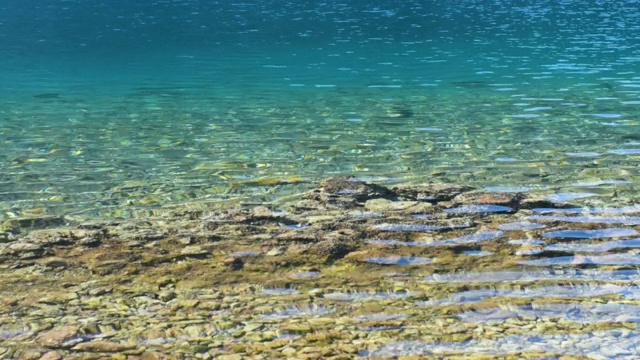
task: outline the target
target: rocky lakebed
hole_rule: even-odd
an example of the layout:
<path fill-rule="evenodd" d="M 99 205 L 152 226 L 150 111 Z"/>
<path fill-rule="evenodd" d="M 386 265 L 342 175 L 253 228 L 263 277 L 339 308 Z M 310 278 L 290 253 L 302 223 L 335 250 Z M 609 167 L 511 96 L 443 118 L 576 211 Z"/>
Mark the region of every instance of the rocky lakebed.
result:
<path fill-rule="evenodd" d="M 266 359 L 279 358 L 312 359 L 390 358 L 477 359 L 637 359 L 640 353 L 640 271 L 640 206 L 615 195 L 604 205 L 581 193 L 520 192 L 516 189 L 481 189 L 449 184 L 379 185 L 347 178 L 332 178 L 321 181 L 315 189 L 271 203 L 216 206 L 195 203 L 183 205 L 159 217 L 81 221 L 63 216 L 32 216 L 7 219 L 0 227 L 0 359 Z"/>

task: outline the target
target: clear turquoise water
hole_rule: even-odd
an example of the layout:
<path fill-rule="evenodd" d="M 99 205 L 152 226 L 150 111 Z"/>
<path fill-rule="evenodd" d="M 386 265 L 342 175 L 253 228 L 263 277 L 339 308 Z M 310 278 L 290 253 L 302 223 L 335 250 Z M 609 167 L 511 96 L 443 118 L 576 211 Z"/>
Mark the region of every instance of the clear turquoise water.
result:
<path fill-rule="evenodd" d="M 637 176 L 640 112 L 640 4 L 636 1 L 401 1 L 292 2 L 280 1 L 103 1 L 8 1 L 0 4 L 0 141 L 0 206 L 3 217 L 40 213 L 98 216 L 143 216 L 169 205 L 191 202 L 267 200 L 309 188 L 320 178 L 341 174 L 388 182 L 450 182 L 484 186 L 547 186 L 557 189 L 575 188 L 575 182 L 624 181 L 631 184 L 605 184 L 594 191 L 607 195 L 619 189 L 632 193 Z"/>

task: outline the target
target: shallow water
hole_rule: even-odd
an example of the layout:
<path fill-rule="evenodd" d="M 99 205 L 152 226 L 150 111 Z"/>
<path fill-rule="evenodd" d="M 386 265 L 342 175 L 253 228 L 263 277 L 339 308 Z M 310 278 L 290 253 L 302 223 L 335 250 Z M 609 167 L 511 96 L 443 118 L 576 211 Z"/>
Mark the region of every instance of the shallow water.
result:
<path fill-rule="evenodd" d="M 0 45 L 2 88 L 0 204 L 3 217 L 37 214 L 76 214 L 83 217 L 135 217 L 155 215 L 165 205 L 193 201 L 269 199 L 309 188 L 318 178 L 341 174 L 395 182 L 435 181 L 482 185 L 494 189 L 544 189 L 551 186 L 563 191 L 552 198 L 566 202 L 571 193 L 583 188 L 602 196 L 626 189 L 636 181 L 638 107 L 640 103 L 639 46 L 633 35 L 638 29 L 639 11 L 634 0 L 584 4 L 580 1 L 544 1 L 528 5 L 516 4 L 434 1 L 319 3 L 302 6 L 294 2 L 278 1 L 232 3 L 217 1 L 204 6 L 194 1 L 92 3 L 71 0 L 63 6 L 54 2 L 8 2 L 0 10 Z"/>
<path fill-rule="evenodd" d="M 426 214 L 423 208 L 402 220 L 383 210 L 350 209 L 344 216 L 367 225 L 362 230 L 372 236 L 362 242 L 374 251 L 337 276 L 326 268 L 291 269 L 273 285 L 258 284 L 252 296 L 267 298 L 260 311 L 242 318 L 279 324 L 307 319 L 365 323 L 355 329 L 376 333 L 375 341 L 356 350 L 363 356 L 538 353 L 596 356 L 608 359 L 635 359 L 640 352 L 640 336 L 620 323 L 636 323 L 640 258 L 636 236 L 640 222 L 638 200 L 640 126 L 640 5 L 637 0 L 587 2 L 579 0 L 526 2 L 438 0 L 318 2 L 273 1 L 105 1 L 11 1 L 0 4 L 0 144 L 0 221 L 26 218 L 34 223 L 53 215 L 62 223 L 74 225 L 90 220 L 125 219 L 152 221 L 176 209 L 208 208 L 221 204 L 275 204 L 283 198 L 310 190 L 323 178 L 339 176 L 386 185 L 422 183 L 469 185 L 496 194 L 515 192 L 537 195 L 549 203 L 521 209 L 509 204 L 448 204 Z M 422 327 L 410 322 L 421 314 L 431 321 L 455 321 L 471 338 L 442 343 L 392 332 Z M 476 323 L 517 320 L 526 325 L 557 319 L 582 325 L 605 324 L 609 328 L 561 327 L 538 329 L 526 335 L 486 334 Z M 268 261 L 270 249 L 243 243 L 242 250 L 227 254 L 235 263 Z M 362 273 L 373 276 L 382 268 L 384 289 L 356 289 L 344 279 Z M 18 321 L 0 326 L 0 339 L 11 340 L 32 335 L 32 328 Z M 294 221 L 278 225 L 296 234 L 315 229 L 313 223 Z M 167 344 L 191 337 L 146 338 L 148 344 Z M 502 216 L 511 218 L 494 227 L 486 225 Z M 319 303 L 294 302 L 307 297 Z M 274 208 L 282 219 L 289 213 Z M 207 216 L 204 223 L 222 220 Z M 536 304 L 551 299 L 554 305 Z M 449 333 L 433 335 L 448 339 Z"/>

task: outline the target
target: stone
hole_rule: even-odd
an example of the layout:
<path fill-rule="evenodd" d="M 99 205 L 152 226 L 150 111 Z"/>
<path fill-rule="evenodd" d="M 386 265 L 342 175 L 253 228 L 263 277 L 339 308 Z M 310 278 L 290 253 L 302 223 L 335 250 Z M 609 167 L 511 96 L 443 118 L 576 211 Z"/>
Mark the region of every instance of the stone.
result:
<path fill-rule="evenodd" d="M 79 327 L 71 325 L 63 325 L 41 333 L 36 337 L 35 341 L 39 344 L 43 346 L 54 348 L 63 347 L 65 341 L 72 338 L 77 337 L 79 332 Z"/>
<path fill-rule="evenodd" d="M 236 257 L 231 257 L 224 259 L 223 264 L 227 267 L 232 270 L 241 270 L 244 266 L 244 262 L 242 258 Z"/>
<path fill-rule="evenodd" d="M 277 256 L 282 255 L 286 252 L 286 248 L 280 247 L 275 247 L 271 249 L 265 254 L 268 256 Z"/>
<path fill-rule="evenodd" d="M 181 250 L 181 255 L 191 257 L 200 257 L 209 254 L 209 252 L 198 245 L 189 245 L 191 246 L 187 246 Z"/>
<path fill-rule="evenodd" d="M 284 356 L 290 357 L 294 356 L 297 352 L 296 349 L 295 349 L 291 347 L 286 347 L 282 349 L 281 352 Z"/>
<path fill-rule="evenodd" d="M 63 357 L 59 352 L 55 351 L 50 351 L 46 353 L 39 359 L 42 360 L 62 360 L 63 358 Z"/>
<path fill-rule="evenodd" d="M 145 352 L 140 356 L 139 360 L 161 360 L 162 358 L 158 354 L 150 352 Z"/>
<path fill-rule="evenodd" d="M 107 341 L 101 341 L 93 340 L 95 341 L 86 342 L 78 344 L 72 349 L 76 351 L 97 352 L 109 352 L 107 353 L 116 352 L 120 352 L 136 348 L 136 345 L 132 344 L 126 344 L 118 343 Z"/>
<path fill-rule="evenodd" d="M 15 242 L 10 244 L 5 250 L 6 254 L 12 255 L 20 259 L 33 259 L 42 257 L 46 250 L 41 246 L 33 243 L 20 241 L 21 242 Z"/>
<path fill-rule="evenodd" d="M 396 198 L 396 194 L 384 186 L 377 185 L 355 180 L 345 177 L 329 178 L 321 181 L 317 189 L 305 195 L 305 198 L 328 204 L 333 203 L 342 207 L 351 207 L 355 206 L 355 202 L 362 202 L 376 198 L 387 198 L 392 199 Z"/>
<path fill-rule="evenodd" d="M 21 352 L 19 358 L 18 356 L 18 360 L 38 360 L 42 357 L 42 353 L 41 349 L 26 349 Z"/>
<path fill-rule="evenodd" d="M 422 184 L 418 185 L 400 185 L 392 188 L 391 190 L 395 192 L 400 198 L 407 200 L 412 200 L 425 202 L 432 202 L 449 201 L 460 194 L 474 190 L 475 189 L 471 187 L 446 184 Z"/>
<path fill-rule="evenodd" d="M 162 301 L 167 302 L 172 300 L 176 298 L 177 297 L 177 293 L 176 292 L 171 290 L 166 290 L 168 291 L 163 291 L 159 293 L 158 294 L 158 298 Z"/>
<path fill-rule="evenodd" d="M 258 206 L 252 209 L 252 216 L 257 219 L 270 219 L 275 216 L 274 215 L 273 211 L 272 211 L 268 208 L 264 206 Z"/>
<path fill-rule="evenodd" d="M 520 203 L 526 196 L 522 193 L 492 192 L 467 192 L 454 197 L 453 202 L 459 205 L 467 205 L 482 204 L 508 206 L 515 209 L 519 208 Z"/>
<path fill-rule="evenodd" d="M 243 358 L 243 356 L 238 354 L 231 354 L 229 355 L 223 355 L 216 357 L 217 359 L 222 360 L 242 360 Z"/>
<path fill-rule="evenodd" d="M 6 222 L 12 225 L 21 229 L 42 229 L 46 228 L 59 226 L 64 225 L 65 221 L 64 217 L 60 216 L 41 215 L 43 216 L 35 216 L 23 217 L 9 220 Z"/>
<path fill-rule="evenodd" d="M 43 261 L 43 265 L 49 268 L 59 268 L 63 269 L 69 266 L 68 265 L 68 264 L 64 259 L 56 257 L 52 257 L 48 258 Z"/>
<path fill-rule="evenodd" d="M 374 212 L 401 211 L 413 213 L 423 213 L 433 207 L 433 205 L 429 203 L 425 202 L 411 201 L 393 201 L 386 199 L 373 199 L 367 201 L 364 206 L 367 211 Z"/>
<path fill-rule="evenodd" d="M 330 262 L 344 258 L 350 252 L 355 248 L 344 241 L 333 239 L 328 240 L 324 240 L 317 243 L 311 245 L 307 252 L 307 253 L 312 254 L 321 258 L 326 262 Z"/>

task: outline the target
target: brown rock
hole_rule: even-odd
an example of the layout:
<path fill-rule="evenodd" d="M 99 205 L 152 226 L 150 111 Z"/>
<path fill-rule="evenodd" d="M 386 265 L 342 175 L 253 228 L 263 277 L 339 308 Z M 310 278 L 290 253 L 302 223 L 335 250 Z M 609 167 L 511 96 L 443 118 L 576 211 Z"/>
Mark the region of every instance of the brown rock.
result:
<path fill-rule="evenodd" d="M 49 268 L 64 268 L 68 267 L 68 264 L 64 259 L 56 257 L 49 257 L 43 261 L 43 265 L 44 265 Z"/>
<path fill-rule="evenodd" d="M 181 251 L 181 255 L 187 257 L 204 257 L 208 255 L 210 251 L 208 251 L 201 246 L 197 245 L 192 245 L 184 247 Z"/>
<path fill-rule="evenodd" d="M 238 257 L 231 257 L 224 259 L 224 260 L 223 264 L 232 270 L 240 270 L 244 267 L 244 263 L 242 259 Z"/>
<path fill-rule="evenodd" d="M 106 341 L 91 341 L 89 342 L 81 343 L 76 346 L 72 349 L 77 351 L 96 352 L 119 352 L 129 350 L 136 348 L 136 345 L 132 344 L 124 344 Z"/>
<path fill-rule="evenodd" d="M 24 349 L 17 358 L 17 360 L 37 360 L 41 358 L 43 351 L 40 349 Z"/>
<path fill-rule="evenodd" d="M 373 199 L 367 201 L 364 205 L 365 209 L 372 212 L 402 211 L 412 213 L 422 213 L 430 210 L 433 205 L 427 202 L 411 201 L 393 201 L 386 199 Z"/>
<path fill-rule="evenodd" d="M 12 243 L 6 248 L 5 252 L 10 255 L 12 255 L 20 259 L 31 259 L 38 258 L 44 256 L 45 250 L 42 246 L 28 242 L 23 242 L 21 241 Z"/>
<path fill-rule="evenodd" d="M 274 213 L 268 208 L 264 206 L 259 206 L 252 209 L 252 216 L 255 218 L 264 218 L 268 219 L 273 217 Z"/>
<path fill-rule="evenodd" d="M 466 186 L 461 186 L 445 184 L 423 184 L 419 185 L 400 185 L 391 189 L 401 198 L 409 200 L 433 202 L 448 201 L 461 194 L 474 190 L 474 188 Z"/>
<path fill-rule="evenodd" d="M 312 245 L 309 249 L 307 253 L 312 254 L 321 258 L 324 262 L 328 262 L 335 261 L 341 259 L 351 252 L 354 247 L 343 241 L 333 239 L 324 240 Z"/>
<path fill-rule="evenodd" d="M 516 211 L 519 207 L 521 202 L 525 195 L 521 193 L 507 193 L 485 192 L 475 192 L 473 193 L 464 193 L 455 197 L 452 202 L 463 205 L 482 204 L 496 205 L 512 207 Z"/>
<path fill-rule="evenodd" d="M 79 328 L 78 326 L 68 325 L 57 327 L 52 329 L 41 333 L 36 337 L 36 342 L 43 346 L 55 348 L 59 347 L 63 347 L 65 340 L 73 338 L 78 336 Z"/>
<path fill-rule="evenodd" d="M 63 357 L 59 352 L 55 351 L 51 351 L 46 353 L 39 359 L 42 360 L 62 360 L 63 358 Z"/>
<path fill-rule="evenodd" d="M 320 187 L 305 196 L 307 198 L 316 200 L 322 202 L 331 202 L 341 198 L 343 205 L 348 205 L 350 199 L 360 202 L 376 198 L 387 198 L 391 199 L 396 198 L 396 194 L 387 188 L 383 186 L 373 184 L 369 184 L 365 182 L 351 180 L 346 177 L 338 177 L 322 180 L 319 185 Z"/>
<path fill-rule="evenodd" d="M 161 358 L 158 354 L 149 352 L 144 352 L 140 357 L 140 359 L 138 360 L 160 360 Z"/>

